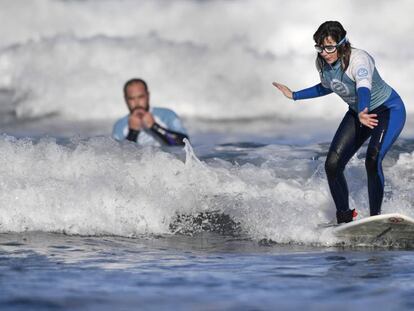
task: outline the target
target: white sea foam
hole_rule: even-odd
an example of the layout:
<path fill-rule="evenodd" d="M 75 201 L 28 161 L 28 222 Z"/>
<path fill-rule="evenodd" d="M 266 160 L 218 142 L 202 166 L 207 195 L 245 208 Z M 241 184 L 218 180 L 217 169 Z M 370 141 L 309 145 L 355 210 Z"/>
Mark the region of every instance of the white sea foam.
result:
<path fill-rule="evenodd" d="M 36 142 L 3 135 L 0 139 L 0 166 L 1 184 L 0 201 L 0 232 L 40 231 L 87 235 L 110 235 L 131 236 L 143 234 L 170 234 L 169 226 L 176 214 L 189 214 L 208 211 L 219 211 L 231 216 L 252 239 L 268 238 L 278 242 L 315 243 L 329 244 L 334 241 L 332 236 L 315 228 L 318 224 L 331 220 L 334 216 L 334 206 L 329 193 L 323 168 L 324 156 L 319 145 L 300 148 L 276 145 L 251 149 L 245 148 L 235 163 L 216 158 L 203 162 L 197 158 L 191 148 L 187 145 L 185 158 L 152 148 L 141 149 L 130 143 L 119 144 L 109 138 L 97 138 L 75 141 L 62 145 L 49 138 L 44 138 Z M 384 212 L 398 211 L 413 217 L 411 180 L 413 164 L 413 154 L 402 154 L 399 159 L 386 162 L 385 172 L 387 176 L 386 200 L 383 208 Z M 350 177 L 351 206 L 357 208 L 363 216 L 368 214 L 365 174 L 363 160 L 354 157 L 346 173 Z"/>
<path fill-rule="evenodd" d="M 173 108 L 182 116 L 209 119 L 228 119 L 251 118 L 274 115 L 284 119 L 321 117 L 326 118 L 340 117 L 347 106 L 333 95 L 313 102 L 293 103 L 282 97 L 270 84 L 274 79 L 297 89 L 315 84 L 319 81 L 315 70 L 312 35 L 318 25 L 327 18 L 341 20 L 349 32 L 349 38 L 355 46 L 368 50 L 376 59 L 380 71 L 384 77 L 404 98 L 409 113 L 413 113 L 414 96 L 409 75 L 414 69 L 414 56 L 406 35 L 413 32 L 414 23 L 410 23 L 411 0 L 377 1 L 373 4 L 366 4 L 359 1 L 263 1 L 167 1 L 160 0 L 124 1 L 68 1 L 34 0 L 27 2 L 15 1 L 0 5 L 1 34 L 0 53 L 0 89 L 12 92 L 15 96 L 5 104 L 20 118 L 44 117 L 50 114 L 58 114 L 69 120 L 112 119 L 125 114 L 121 90 L 123 82 L 134 75 L 147 79 L 151 87 L 153 104 Z"/>

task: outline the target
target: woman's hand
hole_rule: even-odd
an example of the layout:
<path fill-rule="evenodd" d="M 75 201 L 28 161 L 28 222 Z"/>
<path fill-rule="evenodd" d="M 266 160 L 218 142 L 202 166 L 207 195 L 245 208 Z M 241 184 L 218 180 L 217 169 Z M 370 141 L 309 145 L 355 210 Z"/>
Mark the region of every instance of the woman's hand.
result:
<path fill-rule="evenodd" d="M 366 108 L 358 114 L 360 123 L 369 128 L 372 129 L 376 126 L 378 125 L 377 114 L 368 114 L 368 108 Z"/>
<path fill-rule="evenodd" d="M 293 92 L 286 86 L 282 84 L 276 82 L 271 83 L 284 94 L 287 98 L 292 99 L 293 99 Z"/>

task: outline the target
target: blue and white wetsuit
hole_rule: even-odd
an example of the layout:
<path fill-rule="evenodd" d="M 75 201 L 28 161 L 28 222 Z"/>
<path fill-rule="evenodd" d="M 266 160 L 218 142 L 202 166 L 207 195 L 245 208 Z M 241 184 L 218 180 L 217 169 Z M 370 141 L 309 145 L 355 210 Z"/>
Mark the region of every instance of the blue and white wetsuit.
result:
<path fill-rule="evenodd" d="M 177 145 L 183 145 L 184 138 L 188 138 L 187 132 L 177 114 L 171 110 L 165 108 L 151 107 L 150 111 L 154 118 L 155 124 L 149 129 L 145 129 L 138 132 L 128 128 L 128 121 L 129 115 L 126 116 L 118 120 L 114 125 L 112 135 L 113 138 L 119 141 L 125 140 L 125 139 L 136 142 L 141 145 L 150 145 L 155 146 L 168 145 L 172 146 Z"/>
<path fill-rule="evenodd" d="M 370 210 L 371 215 L 380 215 L 383 196 L 384 180 L 382 165 L 383 158 L 401 132 L 405 123 L 406 116 L 404 104 L 399 95 L 387 84 L 381 78 L 375 66 L 374 60 L 367 52 L 357 49 L 352 49 L 349 66 L 344 73 L 340 61 L 330 65 L 318 58 L 316 63 L 317 69 L 320 75 L 321 83 L 310 88 L 293 93 L 293 99 L 298 100 L 323 96 L 335 92 L 349 105 L 349 110 L 345 115 L 333 139 L 326 159 L 325 168 L 330 188 L 337 210 L 338 223 L 352 221 L 352 212 L 349 208 L 347 184 L 343 172 L 347 163 L 366 140 L 370 137 L 365 163 L 368 177 L 368 187 Z M 377 114 L 378 125 L 372 129 L 364 126 L 359 122 L 358 113 L 364 110 L 368 107 L 369 113 Z"/>

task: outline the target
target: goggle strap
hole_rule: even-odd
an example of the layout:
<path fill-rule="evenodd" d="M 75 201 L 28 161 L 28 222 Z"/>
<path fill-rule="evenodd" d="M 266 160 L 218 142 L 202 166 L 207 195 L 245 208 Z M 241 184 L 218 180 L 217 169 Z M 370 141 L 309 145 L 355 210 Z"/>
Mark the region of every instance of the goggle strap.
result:
<path fill-rule="evenodd" d="M 339 46 L 347 42 L 348 40 L 346 36 L 336 45 Z"/>

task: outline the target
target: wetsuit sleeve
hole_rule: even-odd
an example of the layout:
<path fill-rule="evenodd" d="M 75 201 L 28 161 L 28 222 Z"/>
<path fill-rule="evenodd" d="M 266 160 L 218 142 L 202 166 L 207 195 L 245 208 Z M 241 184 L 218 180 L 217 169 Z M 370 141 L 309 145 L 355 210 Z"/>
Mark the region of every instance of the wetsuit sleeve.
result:
<path fill-rule="evenodd" d="M 183 139 L 187 138 L 188 140 L 188 136 L 182 133 L 176 132 L 165 128 L 156 123 L 154 123 L 150 130 L 166 144 L 171 146 L 184 145 Z"/>
<path fill-rule="evenodd" d="M 315 86 L 298 91 L 292 93 L 293 100 L 299 100 L 312 98 L 324 96 L 329 94 L 332 93 L 332 90 L 321 85 L 323 84 L 320 83 L 316 85 Z"/>
<path fill-rule="evenodd" d="M 130 141 L 136 142 L 139 134 L 139 130 L 129 129 L 128 135 L 127 135 L 126 139 Z"/>
<path fill-rule="evenodd" d="M 359 53 L 353 57 L 349 65 L 352 79 L 355 81 L 357 90 L 362 87 L 368 88 L 370 91 L 372 86 L 372 82 L 375 66 L 375 64 L 372 58 L 366 53 L 360 50 Z"/>
<path fill-rule="evenodd" d="M 364 110 L 365 108 L 369 108 L 371 97 L 371 90 L 365 87 L 361 87 L 357 89 L 358 99 L 358 112 L 360 112 Z"/>

